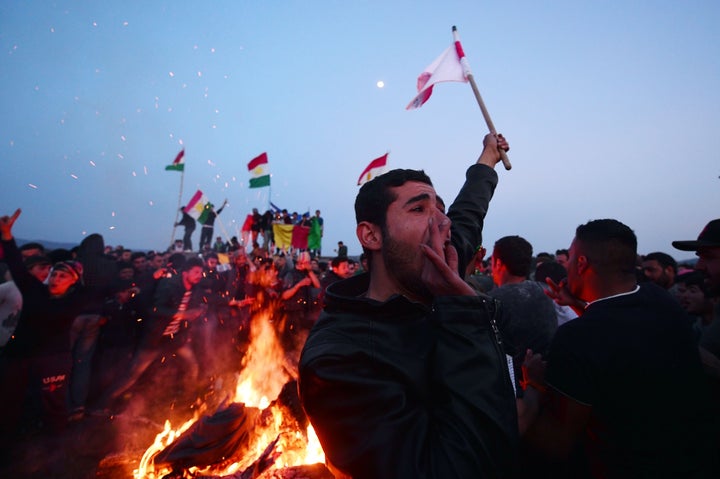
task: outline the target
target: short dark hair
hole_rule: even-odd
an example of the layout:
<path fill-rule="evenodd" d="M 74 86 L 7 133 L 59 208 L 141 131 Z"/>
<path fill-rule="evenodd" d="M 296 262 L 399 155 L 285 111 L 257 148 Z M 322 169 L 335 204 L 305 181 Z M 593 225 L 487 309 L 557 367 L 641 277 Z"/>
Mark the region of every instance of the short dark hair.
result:
<path fill-rule="evenodd" d="M 545 283 L 546 278 L 552 279 L 555 283 L 559 283 L 562 279 L 567 277 L 567 272 L 564 266 L 556 262 L 543 262 L 537 266 L 534 277 L 536 281 Z"/>
<path fill-rule="evenodd" d="M 146 258 L 147 260 L 147 256 L 144 252 L 136 251 L 131 254 L 131 261 L 134 261 L 135 259 L 142 258 Z"/>
<path fill-rule="evenodd" d="M 120 271 L 124 269 L 134 269 L 132 263 L 123 261 L 118 261 L 117 264 L 117 271 Z"/>
<path fill-rule="evenodd" d="M 43 253 L 45 252 L 45 248 L 41 243 L 35 242 L 30 242 L 22 245 L 18 247 L 19 251 L 24 251 L 28 250 L 37 249 L 41 251 Z"/>
<path fill-rule="evenodd" d="M 395 169 L 376 177 L 363 184 L 359 191 L 355 201 L 355 206 L 356 223 L 358 224 L 364 221 L 379 226 L 385 235 L 386 229 L 387 208 L 397 197 L 390 189 L 401 186 L 410 181 L 419 182 L 432 186 L 431 180 L 423 170 L 401 169 Z M 363 252 L 367 253 L 370 260 L 369 252 L 363 248 Z"/>
<path fill-rule="evenodd" d="M 188 271 L 193 268 L 196 267 L 204 268 L 205 265 L 203 259 L 199 257 L 193 256 L 185 261 L 181 268 L 178 268 L 179 271 Z"/>
<path fill-rule="evenodd" d="M 569 252 L 568 249 L 557 249 L 555 253 L 556 257 L 560 255 L 562 255 L 569 256 Z"/>
<path fill-rule="evenodd" d="M 349 259 L 346 257 L 336 257 L 331 260 L 331 264 L 332 268 L 336 268 L 343 262 L 349 262 Z"/>
<path fill-rule="evenodd" d="M 547 252 L 539 252 L 536 257 L 536 261 L 547 262 L 555 261 L 555 257 L 551 254 Z"/>
<path fill-rule="evenodd" d="M 515 235 L 501 238 L 495 242 L 494 249 L 492 254 L 494 258 L 499 259 L 507 268 L 509 273 L 515 276 L 527 277 L 531 271 L 533 250 L 531 244 L 526 240 L 519 236 Z"/>
<path fill-rule="evenodd" d="M 167 264 L 170 268 L 176 272 L 183 270 L 184 265 L 186 261 L 186 256 L 182 253 L 174 253 L 166 260 Z"/>
<path fill-rule="evenodd" d="M 386 223 L 386 215 L 388 207 L 397 198 L 390 190 L 411 181 L 420 182 L 432 186 L 432 182 L 423 170 L 399 169 L 394 169 L 377 177 L 366 183 L 361 187 L 355 201 L 355 205 L 356 223 L 366 221 L 384 228 Z"/>
<path fill-rule="evenodd" d="M 675 284 L 684 284 L 687 286 L 697 286 L 703 294 L 704 298 L 708 299 L 713 297 L 713 294 L 706 281 L 706 276 L 704 272 L 695 270 L 678 275 L 675 280 Z"/>
<path fill-rule="evenodd" d="M 576 242 L 579 242 L 583 253 L 591 264 L 602 274 L 619 274 L 636 277 L 637 239 L 635 233 L 629 227 L 614 219 L 600 219 L 591 221 L 583 225 L 578 226 L 576 230 Z"/>
<path fill-rule="evenodd" d="M 661 252 L 653 252 L 648 254 L 643 257 L 643 261 L 650 261 L 654 260 L 658 262 L 661 266 L 664 269 L 668 267 L 672 267 L 674 273 L 677 274 L 677 262 L 673 257 L 668 254 Z"/>

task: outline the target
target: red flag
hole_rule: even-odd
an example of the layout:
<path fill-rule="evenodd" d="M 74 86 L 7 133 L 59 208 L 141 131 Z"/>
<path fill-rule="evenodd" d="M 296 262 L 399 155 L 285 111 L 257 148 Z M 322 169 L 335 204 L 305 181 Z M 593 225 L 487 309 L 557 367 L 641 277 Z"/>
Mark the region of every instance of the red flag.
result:
<path fill-rule="evenodd" d="M 462 62 L 464 55 L 460 41 L 456 41 L 449 47 L 434 61 L 427 67 L 423 71 L 418 78 L 417 85 L 418 94 L 406 107 L 407 110 L 416 109 L 423 105 L 431 96 L 434 84 L 441 82 L 468 82 Z"/>
<path fill-rule="evenodd" d="M 370 162 L 370 163 L 361 174 L 358 180 L 358 185 L 361 185 L 370 180 L 383 173 L 386 166 L 389 153 L 386 154 Z"/>

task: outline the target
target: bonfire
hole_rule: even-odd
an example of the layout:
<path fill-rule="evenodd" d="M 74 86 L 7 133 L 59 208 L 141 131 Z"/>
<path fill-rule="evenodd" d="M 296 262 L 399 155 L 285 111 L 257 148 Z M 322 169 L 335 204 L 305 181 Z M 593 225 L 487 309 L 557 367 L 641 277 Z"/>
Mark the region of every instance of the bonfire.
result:
<path fill-rule="evenodd" d="M 324 466 L 325 458 L 318 440 L 302 409 L 297 395 L 296 358 L 286 352 L 280 344 L 273 319 L 273 308 L 258 309 L 251 316 L 250 342 L 234 387 L 214 411 L 208 411 L 208 405 L 204 404 L 197 408 L 194 416 L 174 427 L 167 419 L 165 425 L 145 452 L 133 474 L 135 479 L 214 478 L 250 479 L 255 477 L 333 477 Z M 295 471 L 305 469 L 299 476 Z"/>

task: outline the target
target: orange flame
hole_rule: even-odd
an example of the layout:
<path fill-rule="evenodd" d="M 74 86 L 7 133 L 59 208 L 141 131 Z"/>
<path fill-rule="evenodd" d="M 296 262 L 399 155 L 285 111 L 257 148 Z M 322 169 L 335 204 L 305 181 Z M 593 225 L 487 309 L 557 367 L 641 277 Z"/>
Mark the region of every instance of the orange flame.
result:
<path fill-rule="evenodd" d="M 173 442 L 178 437 L 195 423 L 197 419 L 197 416 L 185 422 L 185 423 L 173 431 L 170 421 L 166 420 L 164 426 L 164 430 L 157 435 L 153 443 L 145 452 L 140 462 L 138 469 L 133 471 L 133 475 L 135 479 L 154 479 L 157 477 L 161 477 L 170 472 L 170 469 L 155 470 L 152 460 L 157 454 Z"/>
<path fill-rule="evenodd" d="M 274 308 L 266 307 L 256 312 L 252 319 L 250 343 L 244 358 L 232 401 L 265 410 L 270 406 L 271 400 L 277 398 L 283 387 L 290 378 L 285 366 L 288 362 L 284 350 L 278 341 L 272 321 Z M 275 463 L 275 468 L 280 468 L 325 462 L 325 456 L 313 428 L 309 426 L 305 432 L 298 430 L 288 433 L 286 423 L 295 420 L 286 417 L 281 408 L 274 406 L 270 409 L 273 419 L 255 430 L 255 436 L 251 440 L 249 451 L 241 461 L 222 467 L 210 467 L 200 472 L 198 468 L 192 468 L 189 472 L 209 473 L 221 476 L 233 474 L 250 466 L 260 455 L 270 443 L 280 436 L 275 449 L 280 454 Z M 164 430 L 157 435 L 152 445 L 145 451 L 138 468 L 134 473 L 134 479 L 156 479 L 170 473 L 170 469 L 155 467 L 153 460 L 155 456 L 195 423 L 200 418 L 197 414 L 174 431 L 171 427 L 170 422 L 166 420 Z"/>

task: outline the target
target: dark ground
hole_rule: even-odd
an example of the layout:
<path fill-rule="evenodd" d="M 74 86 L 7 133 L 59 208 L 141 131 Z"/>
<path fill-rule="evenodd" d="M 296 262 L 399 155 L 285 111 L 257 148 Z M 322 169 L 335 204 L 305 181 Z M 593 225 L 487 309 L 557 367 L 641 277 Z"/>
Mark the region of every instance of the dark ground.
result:
<path fill-rule="evenodd" d="M 186 393 L 175 396 L 183 399 L 175 400 L 170 398 L 171 391 L 161 386 L 154 388 L 152 396 L 145 396 L 151 384 L 146 384 L 142 395 L 137 394 L 123 402 L 117 415 L 109 417 L 87 415 L 80 420 L 69 422 L 63 431 L 50 432 L 37 427 L 20 435 L 11 451 L 4 451 L 0 465 L 0 478 L 30 478 L 81 479 L 99 477 L 111 479 L 132 479 L 132 471 L 137 467 L 144 452 L 153 443 L 155 436 L 163 430 L 164 419 L 169 419 L 174 427 L 180 426 L 182 420 L 190 417 L 197 402 L 194 396 Z M 153 397 L 150 402 L 144 397 Z"/>

